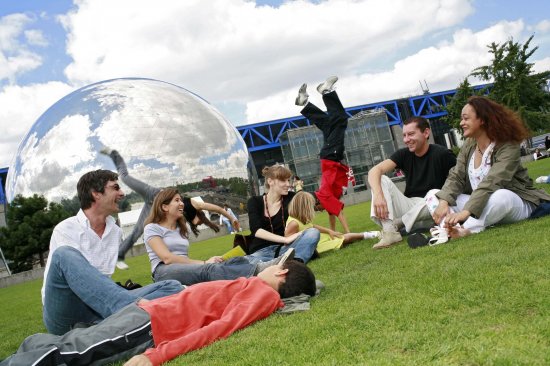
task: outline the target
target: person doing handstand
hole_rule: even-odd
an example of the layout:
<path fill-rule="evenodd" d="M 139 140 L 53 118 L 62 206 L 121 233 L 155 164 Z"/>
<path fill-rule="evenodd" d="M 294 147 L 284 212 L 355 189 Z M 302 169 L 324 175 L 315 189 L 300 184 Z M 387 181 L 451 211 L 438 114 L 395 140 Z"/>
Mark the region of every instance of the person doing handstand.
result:
<path fill-rule="evenodd" d="M 344 158 L 345 143 L 345 132 L 347 128 L 349 117 L 333 88 L 338 79 L 336 76 L 331 76 L 317 87 L 318 92 L 322 94 L 323 101 L 327 109 L 326 113 L 307 100 L 309 96 L 306 90 L 308 84 L 303 84 L 300 88 L 295 104 L 299 106 L 304 106 L 300 113 L 321 130 L 323 137 L 323 145 L 320 151 L 321 169 L 321 181 L 319 189 L 315 194 L 323 207 L 329 214 L 329 221 L 331 230 L 335 230 L 335 218 L 337 217 L 342 225 L 345 233 L 350 232 L 346 217 L 343 212 L 344 204 L 340 201 L 343 191 L 343 187 L 348 187 L 348 175 L 349 167 L 341 162 Z"/>

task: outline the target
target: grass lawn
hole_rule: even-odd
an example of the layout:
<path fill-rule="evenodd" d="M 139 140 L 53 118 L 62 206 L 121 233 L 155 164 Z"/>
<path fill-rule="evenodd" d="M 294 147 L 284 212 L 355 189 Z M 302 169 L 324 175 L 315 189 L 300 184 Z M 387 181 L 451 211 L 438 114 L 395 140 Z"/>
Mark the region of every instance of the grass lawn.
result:
<path fill-rule="evenodd" d="M 342 250 L 323 254 L 321 258 L 309 263 L 317 277 L 326 283 L 326 288 L 312 303 L 311 311 L 289 315 L 275 315 L 210 346 L 180 357 L 168 365 L 198 364 L 203 365 L 289 365 L 298 364 L 327 365 L 421 365 L 425 364 L 454 365 L 550 365 L 550 216 L 540 219 L 490 229 L 478 234 L 434 247 L 424 247 L 412 251 L 405 243 L 379 252 L 371 250 L 373 240 L 358 242 Z M 22 340 L 29 334 L 45 331 L 41 319 L 40 280 L 0 289 L 0 360 L 15 351 Z M 115 272 L 114 280 L 130 279 L 143 284 L 150 283 L 149 263 L 146 255 L 128 259 L 130 270 Z M 221 253 L 230 248 L 232 237 L 226 236 L 191 245 L 191 257 L 204 258 Z M 352 231 L 375 230 L 368 216 L 370 202 L 345 208 Z M 550 159 L 527 163 L 532 178 L 550 173 Z M 318 224 L 327 225 L 326 213 L 315 218 Z M 537 185 L 549 191 L 550 185 Z"/>

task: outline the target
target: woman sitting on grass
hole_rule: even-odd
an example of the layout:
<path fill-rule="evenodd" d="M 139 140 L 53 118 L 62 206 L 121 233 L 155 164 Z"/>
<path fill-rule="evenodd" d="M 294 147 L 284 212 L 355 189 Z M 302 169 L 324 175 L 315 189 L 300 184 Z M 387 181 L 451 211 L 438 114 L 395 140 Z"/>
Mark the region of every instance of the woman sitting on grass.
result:
<path fill-rule="evenodd" d="M 182 198 L 175 188 L 166 188 L 157 194 L 153 202 L 150 215 L 145 222 L 144 239 L 149 257 L 154 281 L 169 279 L 177 280 L 184 285 L 190 285 L 201 282 L 224 279 L 229 280 L 241 277 L 249 277 L 254 276 L 269 265 L 277 264 L 280 257 L 268 262 L 251 261 L 246 257 L 235 257 L 225 261 L 219 256 L 214 256 L 206 260 L 198 260 L 189 258 L 188 253 L 189 245 L 187 224 L 184 217 L 184 206 Z"/>
<path fill-rule="evenodd" d="M 462 110 L 462 118 L 460 124 L 466 141 L 459 153 L 456 166 L 449 173 L 447 180 L 440 191 L 431 190 L 426 197 L 428 207 L 434 220 L 440 226 L 431 234 L 439 237 L 439 242 L 445 242 L 448 236 L 452 238 L 461 237 L 482 231 L 488 226 L 516 222 L 526 219 L 541 202 L 550 201 L 550 196 L 543 191 L 535 188 L 520 160 L 520 143 L 527 137 L 528 132 L 521 119 L 511 110 L 485 97 L 472 96 Z"/>
<path fill-rule="evenodd" d="M 315 216 L 315 197 L 310 193 L 302 191 L 296 193 L 289 205 L 289 216 L 286 222 L 285 236 L 290 236 L 309 228 L 317 228 L 320 232 L 320 239 L 317 245 L 317 251 L 320 253 L 334 249 L 338 249 L 359 240 L 379 238 L 380 232 L 374 231 L 359 233 L 349 233 L 343 234 L 321 226 L 312 223 Z"/>

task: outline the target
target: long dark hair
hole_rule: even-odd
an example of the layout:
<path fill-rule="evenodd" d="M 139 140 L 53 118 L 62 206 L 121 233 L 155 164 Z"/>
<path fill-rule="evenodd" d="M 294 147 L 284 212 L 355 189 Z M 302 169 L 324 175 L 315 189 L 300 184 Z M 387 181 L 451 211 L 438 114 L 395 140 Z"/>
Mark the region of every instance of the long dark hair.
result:
<path fill-rule="evenodd" d="M 473 96 L 469 98 L 467 103 L 473 108 L 478 118 L 484 122 L 483 128 L 485 128 L 487 135 L 492 141 L 499 142 L 512 142 L 519 143 L 528 137 L 529 133 L 523 122 L 516 112 L 486 97 L 480 96 Z"/>
<path fill-rule="evenodd" d="M 162 190 L 155 196 L 150 213 L 146 220 L 144 224 L 146 225 L 150 223 L 159 223 L 166 218 L 166 212 L 162 210 L 162 205 L 168 205 L 171 201 L 176 195 L 180 195 L 177 189 L 171 188 L 166 188 Z M 186 238 L 188 234 L 187 229 L 186 221 L 183 216 L 177 219 L 177 224 L 181 236 Z"/>
<path fill-rule="evenodd" d="M 220 231 L 220 228 L 214 223 L 209 220 L 206 216 L 203 211 L 199 209 L 200 210 L 196 210 L 196 215 L 199 219 L 199 224 L 194 224 L 190 219 L 189 222 L 192 232 L 195 234 L 196 238 L 199 234 L 199 231 L 197 227 L 199 225 L 203 223 L 209 227 L 216 232 L 216 233 Z"/>

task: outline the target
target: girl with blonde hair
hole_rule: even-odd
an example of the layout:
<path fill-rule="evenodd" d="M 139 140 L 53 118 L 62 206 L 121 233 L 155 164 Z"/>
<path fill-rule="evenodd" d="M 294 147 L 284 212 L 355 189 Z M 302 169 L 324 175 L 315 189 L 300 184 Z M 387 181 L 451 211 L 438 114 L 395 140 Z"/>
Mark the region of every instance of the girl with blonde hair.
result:
<path fill-rule="evenodd" d="M 316 200 L 312 194 L 304 191 L 295 194 L 289 206 L 289 216 L 286 222 L 285 236 L 289 236 L 310 228 L 317 228 L 320 232 L 320 239 L 316 249 L 320 253 L 335 249 L 339 249 L 358 240 L 379 238 L 381 232 L 377 231 L 372 231 L 360 233 L 347 233 L 343 234 L 321 226 L 312 223 L 315 216 L 315 206 Z"/>
<path fill-rule="evenodd" d="M 248 200 L 247 205 L 250 228 L 253 238 L 249 248 L 250 256 L 263 261 L 269 260 L 284 253 L 290 248 L 295 248 L 295 258 L 306 263 L 310 260 L 315 251 L 320 235 L 318 229 L 310 228 L 298 233 L 285 237 L 285 223 L 288 217 L 288 207 L 295 193 L 289 191 L 292 172 L 283 165 L 277 164 L 262 169 L 262 174 L 265 178 L 265 187 L 266 193 L 260 196 L 253 196 Z"/>

